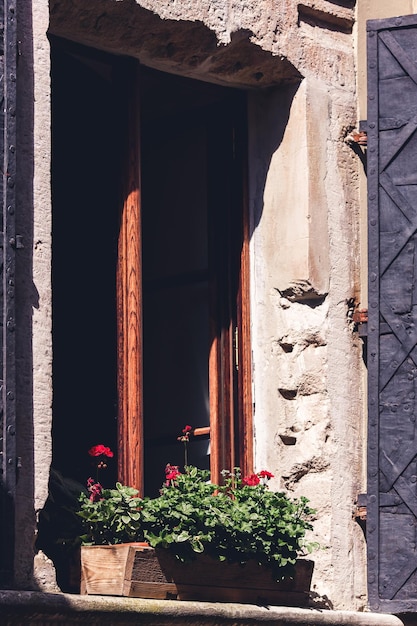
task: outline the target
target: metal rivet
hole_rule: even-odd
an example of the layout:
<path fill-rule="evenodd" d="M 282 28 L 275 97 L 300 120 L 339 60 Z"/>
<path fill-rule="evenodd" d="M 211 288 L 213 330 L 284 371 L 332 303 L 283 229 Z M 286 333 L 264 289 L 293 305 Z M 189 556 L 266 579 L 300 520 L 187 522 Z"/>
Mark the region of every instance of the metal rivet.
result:
<path fill-rule="evenodd" d="M 370 100 L 374 100 L 375 96 L 372 94 L 370 94 L 369 97 Z"/>
<path fill-rule="evenodd" d="M 369 125 L 370 128 L 375 128 L 375 123 L 373 122 L 372 121 Z"/>
<path fill-rule="evenodd" d="M 10 390 L 7 394 L 7 398 L 10 400 L 13 400 L 14 398 L 14 393 L 11 391 Z"/>
<path fill-rule="evenodd" d="M 9 425 L 7 428 L 7 430 L 8 434 L 13 435 L 15 435 L 15 429 L 13 425 Z"/>
<path fill-rule="evenodd" d="M 12 215 L 13 213 L 14 215 L 14 207 L 10 205 L 7 208 L 8 213 Z"/>

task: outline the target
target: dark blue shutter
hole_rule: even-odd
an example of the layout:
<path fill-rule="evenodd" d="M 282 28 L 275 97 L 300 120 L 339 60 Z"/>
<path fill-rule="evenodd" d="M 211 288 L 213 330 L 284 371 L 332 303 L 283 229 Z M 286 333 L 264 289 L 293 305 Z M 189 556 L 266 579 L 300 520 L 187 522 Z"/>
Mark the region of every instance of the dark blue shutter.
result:
<path fill-rule="evenodd" d="M 15 330 L 14 292 L 15 282 L 15 250 L 16 246 L 15 217 L 16 102 L 16 2 L 9 0 L 0 0 L 0 49 L 0 123 L 2 139 L 0 143 L 2 183 L 1 187 L 0 238 L 1 253 L 0 262 L 1 281 L 0 286 L 0 357 L 1 361 L 0 374 L 0 508 L 0 583 L 9 585 L 13 578 L 14 520 L 16 472 L 15 421 Z"/>
<path fill-rule="evenodd" d="M 392 613 L 417 611 L 417 333 L 417 39 L 417 15 L 368 22 L 368 137 L 367 160 L 369 224 L 369 292 L 368 359 L 369 398 L 367 539 L 368 545 L 368 585 L 371 610 Z"/>

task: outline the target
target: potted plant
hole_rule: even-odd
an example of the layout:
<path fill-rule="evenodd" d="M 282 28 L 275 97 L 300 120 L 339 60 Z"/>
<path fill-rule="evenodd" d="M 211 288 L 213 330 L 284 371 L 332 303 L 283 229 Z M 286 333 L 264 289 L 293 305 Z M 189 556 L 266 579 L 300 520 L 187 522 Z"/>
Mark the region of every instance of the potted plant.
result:
<path fill-rule="evenodd" d="M 167 465 L 165 481 L 157 498 L 140 498 L 136 490 L 117 483 L 115 489 L 103 489 L 98 481 L 88 480 L 88 494 L 81 494 L 79 515 L 83 521 L 84 533 L 81 538 L 82 593 L 94 593 L 159 598 L 197 599 L 296 604 L 306 604 L 313 567 L 312 561 L 299 558 L 315 547 L 305 541 L 306 532 L 312 529 L 311 519 L 314 512 L 309 506 L 306 498 L 290 498 L 286 493 L 270 491 L 268 483 L 273 474 L 265 470 L 243 478 L 239 468 L 223 472 L 224 481 L 222 485 L 210 483 L 210 472 L 187 464 L 182 473 L 177 466 Z M 120 578 L 116 584 L 116 572 Z"/>

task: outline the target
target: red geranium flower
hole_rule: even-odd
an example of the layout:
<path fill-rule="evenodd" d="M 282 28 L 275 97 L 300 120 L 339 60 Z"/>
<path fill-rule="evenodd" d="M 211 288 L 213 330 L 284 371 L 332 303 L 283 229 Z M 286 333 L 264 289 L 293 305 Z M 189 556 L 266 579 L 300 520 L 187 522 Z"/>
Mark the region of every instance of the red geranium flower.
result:
<path fill-rule="evenodd" d="M 265 478 L 269 479 L 274 477 L 274 475 L 270 472 L 266 470 L 263 470 L 259 472 L 258 475 L 260 478 Z"/>
<path fill-rule="evenodd" d="M 103 499 L 102 492 L 103 489 L 101 484 L 97 482 L 96 482 L 91 478 L 89 478 L 87 482 L 88 488 L 88 490 L 90 494 L 89 498 L 91 502 L 95 502 L 99 501 Z"/>
<path fill-rule="evenodd" d="M 112 451 L 109 447 L 107 447 L 102 444 L 98 444 L 98 445 L 92 447 L 88 452 L 89 455 L 93 457 L 104 456 L 109 457 L 107 458 L 112 458 L 114 455 Z"/>
<path fill-rule="evenodd" d="M 178 466 L 174 466 L 169 464 L 167 464 L 165 469 L 166 485 L 169 486 L 181 473 L 178 468 Z"/>
<path fill-rule="evenodd" d="M 260 483 L 260 479 L 258 475 L 256 474 L 252 474 L 247 476 L 242 479 L 242 484 L 248 486 L 255 486 L 259 484 Z"/>

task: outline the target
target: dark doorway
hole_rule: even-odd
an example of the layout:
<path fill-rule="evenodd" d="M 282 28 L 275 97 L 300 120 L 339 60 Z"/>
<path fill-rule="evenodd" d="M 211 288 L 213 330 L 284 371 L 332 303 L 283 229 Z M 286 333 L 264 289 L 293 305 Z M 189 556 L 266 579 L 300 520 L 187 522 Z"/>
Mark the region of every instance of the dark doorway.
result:
<path fill-rule="evenodd" d="M 117 138 L 114 116 L 114 99 L 111 65 L 91 55 L 87 57 L 77 51 L 68 51 L 57 45 L 52 45 L 52 182 L 53 218 L 53 466 L 64 474 L 85 483 L 92 471 L 87 449 L 100 442 L 115 450 L 117 425 L 115 275 L 118 221 Z M 102 479 L 111 484 L 116 477 L 114 464 Z"/>
<path fill-rule="evenodd" d="M 184 466 L 184 446 L 176 440 L 187 423 L 193 427 L 211 427 L 212 439 L 194 439 L 188 447 L 188 462 L 208 469 L 213 446 L 219 463 L 236 464 L 239 460 L 242 402 L 239 398 L 238 343 L 240 316 L 243 194 L 245 103 L 243 92 L 143 68 L 139 69 L 141 237 L 143 341 L 143 385 L 133 393 L 143 395 L 143 465 L 145 493 L 155 496 L 163 481 L 166 463 Z M 53 328 L 54 353 L 53 462 L 55 468 L 83 483 L 91 472 L 87 450 L 100 442 L 120 453 L 119 448 L 133 443 L 117 440 L 118 391 L 117 386 L 117 299 L 116 286 L 117 244 L 121 206 L 120 193 L 121 168 L 120 135 L 125 127 L 120 117 L 117 69 L 121 65 L 112 58 L 80 47 L 52 45 L 53 151 Z M 104 483 L 113 484 L 117 476 L 116 461 L 108 469 Z"/>

